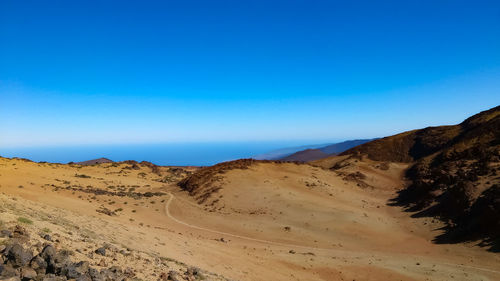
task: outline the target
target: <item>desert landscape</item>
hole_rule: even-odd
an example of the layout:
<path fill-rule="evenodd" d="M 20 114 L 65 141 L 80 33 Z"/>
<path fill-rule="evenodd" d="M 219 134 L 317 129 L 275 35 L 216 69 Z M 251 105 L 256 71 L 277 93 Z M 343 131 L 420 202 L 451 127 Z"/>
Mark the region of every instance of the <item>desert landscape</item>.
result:
<path fill-rule="evenodd" d="M 304 0 L 116 1 L 30 1 L 0 0 L 0 281 L 500 281 L 500 1 L 374 1 Z"/>
<path fill-rule="evenodd" d="M 1 280 L 203 280 L 499 280 L 498 229 L 499 148 L 500 108 L 496 107 L 468 119 L 460 125 L 428 128 L 368 142 L 337 155 L 305 163 L 301 162 L 243 159 L 205 167 L 169 167 L 134 161 L 116 162 L 106 159 L 70 164 L 38 163 L 25 159 L 0 158 L 0 228 Z M 427 163 L 438 163 L 436 159 L 454 161 L 438 168 L 450 179 L 445 187 L 433 173 L 411 175 Z M 47 247 L 53 247 L 56 256 L 67 254 L 63 261 L 50 267 L 49 257 L 45 268 L 35 267 L 36 259 L 46 258 Z M 460 186 L 454 188 L 452 178 L 459 175 Z M 486 150 L 481 154 L 477 153 L 478 148 Z"/>

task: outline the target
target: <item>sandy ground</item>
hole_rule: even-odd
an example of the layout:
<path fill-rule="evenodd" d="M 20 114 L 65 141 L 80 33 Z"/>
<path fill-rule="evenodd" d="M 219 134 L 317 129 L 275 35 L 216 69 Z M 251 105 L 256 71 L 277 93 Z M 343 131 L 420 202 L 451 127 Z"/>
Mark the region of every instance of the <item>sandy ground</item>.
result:
<path fill-rule="evenodd" d="M 388 170 L 376 168 L 376 163 L 364 162 L 345 168 L 342 174 L 308 165 L 261 163 L 244 170 L 232 170 L 224 174 L 214 184 L 222 187 L 201 204 L 174 184 L 179 174 L 165 166 L 154 172 L 150 167 L 127 164 L 103 164 L 92 166 L 76 166 L 29 162 L 21 160 L 0 158 L 0 201 L 2 205 L 0 220 L 13 224 L 20 217 L 26 217 L 34 221 L 30 228 L 49 229 L 66 237 L 66 247 L 87 248 L 108 243 L 139 255 L 140 259 L 121 258 L 113 262 L 139 269 L 142 280 L 156 280 L 159 273 L 170 268 L 176 269 L 194 265 L 206 271 L 206 279 L 267 280 L 500 280 L 500 256 L 472 244 L 436 245 L 431 241 L 440 231 L 441 223 L 428 218 L 415 219 L 397 207 L 388 206 L 387 202 L 402 185 L 401 177 L 405 165 L 391 163 Z M 366 177 L 366 186 L 359 186 L 359 182 L 344 179 L 346 174 L 360 170 Z M 148 197 L 119 195 L 120 191 L 143 193 L 163 193 Z M 99 211 L 107 210 L 116 213 L 110 216 Z"/>

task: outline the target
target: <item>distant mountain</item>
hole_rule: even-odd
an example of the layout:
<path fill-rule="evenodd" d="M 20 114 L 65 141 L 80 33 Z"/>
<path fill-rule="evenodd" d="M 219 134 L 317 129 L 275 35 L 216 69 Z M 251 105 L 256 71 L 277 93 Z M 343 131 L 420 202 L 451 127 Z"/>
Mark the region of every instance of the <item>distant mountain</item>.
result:
<path fill-rule="evenodd" d="M 308 149 L 315 149 L 327 146 L 332 144 L 316 144 L 314 145 L 305 145 L 301 146 L 284 148 L 275 150 L 262 154 L 257 155 L 253 157 L 252 158 L 252 159 L 259 160 L 276 160 L 281 159 L 299 151 L 305 150 Z"/>
<path fill-rule="evenodd" d="M 357 140 L 350 140 L 338 143 L 333 144 L 323 147 L 319 148 L 321 151 L 327 154 L 338 154 L 357 146 L 374 140 L 376 139 L 361 139 Z"/>
<path fill-rule="evenodd" d="M 115 162 L 111 160 L 106 158 L 100 158 L 96 159 L 79 162 L 70 162 L 70 164 L 85 165 L 90 165 L 106 163 L 111 163 Z"/>
<path fill-rule="evenodd" d="M 328 154 L 319 149 L 307 149 L 292 154 L 283 158 L 279 160 L 286 161 L 291 161 L 306 162 L 310 161 L 324 158 L 329 156 L 331 154 Z"/>
<path fill-rule="evenodd" d="M 319 150 L 323 152 L 324 157 L 337 154 L 342 152 L 353 147 L 373 140 L 374 139 L 363 139 L 361 140 L 350 140 L 338 143 L 307 145 L 295 147 L 285 148 L 276 150 L 263 154 L 258 155 L 251 158 L 258 160 L 272 160 L 295 161 L 300 161 L 298 160 L 291 160 L 296 158 L 291 156 L 296 153 L 308 150 Z M 320 155 L 317 151 L 312 153 L 311 152 L 303 153 L 299 154 L 302 159 L 307 159 L 304 155 L 318 156 Z M 305 162 L 315 160 L 320 158 L 312 158 L 308 160 L 299 160 Z M 286 158 L 290 156 L 292 158 Z"/>

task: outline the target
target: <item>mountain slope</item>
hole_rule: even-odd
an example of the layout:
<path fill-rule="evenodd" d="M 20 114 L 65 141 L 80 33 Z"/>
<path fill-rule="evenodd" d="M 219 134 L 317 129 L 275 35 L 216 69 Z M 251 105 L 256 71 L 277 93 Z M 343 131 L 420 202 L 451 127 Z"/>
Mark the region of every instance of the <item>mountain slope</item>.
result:
<path fill-rule="evenodd" d="M 338 143 L 328 144 L 304 145 L 304 146 L 285 148 L 276 150 L 266 153 L 254 156 L 253 159 L 260 160 L 274 160 L 295 161 L 293 160 L 289 160 L 283 159 L 295 153 L 304 151 L 314 149 L 320 150 L 325 153 L 324 157 L 327 157 L 328 155 L 337 154 L 342 152 L 346 150 L 359 145 L 374 140 L 372 139 L 362 139 L 360 140 L 350 140 Z M 315 160 L 320 158 L 314 158 L 316 159 L 302 160 L 303 161 L 310 161 Z"/>
<path fill-rule="evenodd" d="M 310 149 L 317 149 L 326 146 L 330 144 L 317 144 L 315 145 L 307 145 L 295 147 L 291 147 L 274 150 L 269 152 L 253 156 L 252 159 L 259 160 L 278 160 L 293 154 L 294 153 L 305 150 Z"/>
<path fill-rule="evenodd" d="M 373 160 L 380 161 L 405 162 L 411 162 L 415 161 L 444 149 L 457 145 L 458 141 L 464 144 L 465 138 L 471 138 L 470 131 L 477 129 L 480 131 L 471 134 L 479 135 L 482 134 L 489 140 L 493 137 L 488 134 L 496 131 L 486 131 L 490 129 L 496 129 L 493 124 L 489 125 L 492 122 L 500 115 L 500 106 L 491 109 L 475 115 L 467 119 L 463 122 L 457 125 L 433 127 L 410 131 L 372 141 L 350 149 L 340 154 L 343 155 L 362 154 Z M 475 140 L 485 144 L 485 139 L 479 139 Z"/>
<path fill-rule="evenodd" d="M 336 154 L 341 153 L 349 149 L 357 146 L 374 140 L 376 139 L 361 139 L 357 140 L 350 140 L 338 143 L 333 144 L 323 147 L 322 147 L 318 149 L 328 154 Z"/>
<path fill-rule="evenodd" d="M 458 125 L 434 127 L 411 131 L 373 141 L 346 151 L 341 155 L 361 157 L 366 155 L 370 160 L 414 163 L 405 175 L 412 183 L 399 192 L 393 203 L 397 205 L 405 206 L 409 211 L 417 212 L 414 216 L 436 216 L 449 223 L 445 233 L 437 238 L 436 242 L 457 242 L 471 240 L 481 240 L 493 250 L 498 250 L 500 238 L 500 177 L 497 173 L 500 169 L 500 106 L 491 109 L 472 116 Z M 337 163 L 336 167 L 343 166 Z"/>
<path fill-rule="evenodd" d="M 359 154 L 366 155 L 373 160 L 380 161 L 403 162 L 411 162 L 431 154 L 445 147 L 451 140 L 459 135 L 460 131 L 460 126 L 452 126 L 430 127 L 424 129 L 405 132 L 392 136 L 372 141 L 345 151 L 341 155 Z"/>
<path fill-rule="evenodd" d="M 300 151 L 290 155 L 279 160 L 286 161 L 291 161 L 306 162 L 315 160 L 327 157 L 330 155 L 326 153 L 319 149 L 305 149 L 307 150 Z"/>
<path fill-rule="evenodd" d="M 449 222 L 447 233 L 437 238 L 437 242 L 453 242 L 482 239 L 485 244 L 490 244 L 492 250 L 498 251 L 500 235 L 500 176 L 498 172 L 500 168 L 500 106 L 469 118 L 459 125 L 459 134 L 440 150 L 434 154 L 420 159 L 407 171 L 407 177 L 413 181 L 407 188 L 401 191 L 395 202 L 408 207 L 415 211 L 419 211 L 418 215 L 437 216 Z"/>
<path fill-rule="evenodd" d="M 200 169 L 178 184 L 185 192 L 177 192 L 171 209 L 172 215 L 178 219 L 203 229 L 210 229 L 224 234 L 231 233 L 230 239 L 240 239 L 278 242 L 280 246 L 285 246 L 284 254 L 288 263 L 303 255 L 311 257 L 310 262 L 319 261 L 323 256 L 327 258 L 325 268 L 336 268 L 343 276 L 332 276 L 330 271 L 322 278 L 315 276 L 309 279 L 301 278 L 295 280 L 448 280 L 449 272 L 456 272 L 457 268 L 443 268 L 442 263 L 451 264 L 458 263 L 452 259 L 464 260 L 467 266 L 472 264 L 470 257 L 474 254 L 474 262 L 481 256 L 490 258 L 496 255 L 474 247 L 464 247 L 460 245 L 436 245 L 431 242 L 437 231 L 446 224 L 432 218 L 413 219 L 399 208 L 390 207 L 387 203 L 394 196 L 395 190 L 402 185 L 402 178 L 408 165 L 403 163 L 390 163 L 383 165 L 375 161 L 351 159 L 352 165 L 333 171 L 307 164 L 273 161 L 260 161 L 245 159 L 223 163 Z M 465 276 L 455 276 L 452 280 L 481 280 L 481 276 L 470 276 L 474 273 L 467 267 Z M 269 245 L 267 252 L 279 253 L 273 245 Z M 390 271 L 380 277 L 380 267 Z M 347 258 L 349 268 L 341 268 Z M 383 264 L 375 264 L 378 255 Z M 312 272 L 311 267 L 303 272 Z M 355 256 L 353 262 L 348 259 Z M 363 267 L 356 266 L 361 262 Z M 226 245 L 235 243 L 231 241 Z"/>

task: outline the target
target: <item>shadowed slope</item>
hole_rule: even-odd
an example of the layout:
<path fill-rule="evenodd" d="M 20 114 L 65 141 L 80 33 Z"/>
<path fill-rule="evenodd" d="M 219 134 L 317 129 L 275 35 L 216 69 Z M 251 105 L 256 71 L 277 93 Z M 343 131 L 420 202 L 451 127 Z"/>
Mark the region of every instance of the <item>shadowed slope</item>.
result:
<path fill-rule="evenodd" d="M 485 245 L 491 245 L 493 250 L 498 248 L 500 233 L 500 177 L 498 173 L 500 166 L 500 107 L 496 107 L 470 117 L 460 124 L 452 126 L 431 127 L 407 132 L 377 140 L 354 148 L 341 154 L 345 157 L 357 157 L 366 156 L 372 160 L 414 163 L 405 175 L 412 183 L 400 191 L 392 204 L 406 207 L 408 211 L 417 212 L 414 216 L 436 216 L 449 224 L 445 233 L 437 238 L 435 242 L 457 242 L 471 240 L 483 240 Z M 330 167 L 340 168 L 344 162 L 340 161 Z"/>
<path fill-rule="evenodd" d="M 437 216 L 448 222 L 447 232 L 435 240 L 439 242 L 459 242 L 469 240 L 484 239 L 486 245 L 491 245 L 493 250 L 497 249 L 500 236 L 500 177 L 498 173 L 500 169 L 500 110 L 499 107 L 483 112 L 466 120 L 459 125 L 460 133 L 445 147 L 436 153 L 418 160 L 407 172 L 407 177 L 413 181 L 406 189 L 402 190 L 394 201 L 395 204 L 406 206 L 408 210 L 417 211 L 417 216 Z"/>

